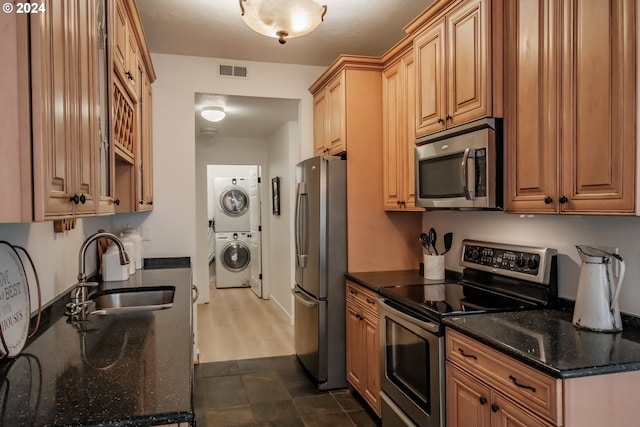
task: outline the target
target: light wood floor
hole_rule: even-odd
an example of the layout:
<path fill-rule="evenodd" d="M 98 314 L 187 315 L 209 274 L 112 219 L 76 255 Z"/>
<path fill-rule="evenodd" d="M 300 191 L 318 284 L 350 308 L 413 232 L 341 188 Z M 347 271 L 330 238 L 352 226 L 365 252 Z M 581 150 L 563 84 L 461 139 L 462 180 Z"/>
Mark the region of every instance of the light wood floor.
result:
<path fill-rule="evenodd" d="M 200 363 L 289 355 L 295 354 L 294 341 L 294 330 L 287 317 L 273 301 L 260 299 L 254 295 L 250 288 L 240 288 L 218 289 L 210 285 L 210 303 L 197 305 L 198 319 L 198 337 L 199 359 Z"/>

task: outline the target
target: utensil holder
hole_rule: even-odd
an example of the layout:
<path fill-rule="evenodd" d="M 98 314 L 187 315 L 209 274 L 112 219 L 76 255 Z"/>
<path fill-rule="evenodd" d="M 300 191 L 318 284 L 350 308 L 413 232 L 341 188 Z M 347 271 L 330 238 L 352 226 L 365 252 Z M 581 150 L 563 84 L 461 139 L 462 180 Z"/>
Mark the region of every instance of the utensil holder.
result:
<path fill-rule="evenodd" d="M 424 278 L 428 280 L 438 280 L 443 281 L 445 276 L 445 259 L 444 255 L 433 255 L 423 254 L 424 272 Z"/>

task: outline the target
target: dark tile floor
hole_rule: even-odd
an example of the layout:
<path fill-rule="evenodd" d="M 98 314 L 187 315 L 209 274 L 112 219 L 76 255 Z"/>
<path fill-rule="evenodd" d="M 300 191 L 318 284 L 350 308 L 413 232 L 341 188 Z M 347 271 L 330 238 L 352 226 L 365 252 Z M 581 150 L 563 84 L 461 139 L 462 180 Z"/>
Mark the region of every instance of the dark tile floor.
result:
<path fill-rule="evenodd" d="M 381 426 L 380 421 L 359 397 L 347 389 L 328 392 L 320 392 L 315 388 L 295 356 L 275 357 L 200 364 L 195 367 L 194 390 L 194 402 L 197 427 L 255 426 L 310 427 L 329 426 L 333 427 L 354 426 L 362 427 Z"/>

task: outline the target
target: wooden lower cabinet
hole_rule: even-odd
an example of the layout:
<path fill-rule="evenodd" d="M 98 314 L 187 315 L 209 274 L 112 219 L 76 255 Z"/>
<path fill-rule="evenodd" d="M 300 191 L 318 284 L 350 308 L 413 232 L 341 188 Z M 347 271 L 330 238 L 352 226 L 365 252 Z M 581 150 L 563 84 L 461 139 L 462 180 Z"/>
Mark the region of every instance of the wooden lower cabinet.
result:
<path fill-rule="evenodd" d="M 380 415 L 380 399 L 379 395 L 380 389 L 379 352 L 377 300 L 374 292 L 347 280 L 346 311 L 346 359 L 347 379 L 349 383 L 365 400 L 379 417 Z"/>
<path fill-rule="evenodd" d="M 632 371 L 564 379 L 554 378 L 505 354 L 447 327 L 446 334 L 446 427 L 599 427 L 603 426 L 632 427 L 637 426 L 640 415 L 637 399 L 640 394 L 640 371 Z"/>
<path fill-rule="evenodd" d="M 447 397 L 446 412 L 447 426 L 474 427 L 507 426 L 552 427 L 553 425 L 541 419 L 488 386 L 468 375 L 451 363 L 447 363 Z"/>

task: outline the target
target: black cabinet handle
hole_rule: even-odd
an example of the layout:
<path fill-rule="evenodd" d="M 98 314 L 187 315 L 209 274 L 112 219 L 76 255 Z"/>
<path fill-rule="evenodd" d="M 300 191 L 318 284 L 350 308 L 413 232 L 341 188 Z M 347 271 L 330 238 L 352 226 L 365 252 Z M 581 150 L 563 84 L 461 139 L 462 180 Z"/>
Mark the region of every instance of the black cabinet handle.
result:
<path fill-rule="evenodd" d="M 480 396 L 479 401 L 481 405 L 485 405 L 487 403 L 487 399 L 485 397 L 481 397 Z"/>
<path fill-rule="evenodd" d="M 446 120 L 448 121 L 452 120 L 452 116 L 448 115 L 447 114 Z"/>
<path fill-rule="evenodd" d="M 113 201 L 115 205 L 120 205 L 120 200 L 118 199 L 116 199 Z"/>
<path fill-rule="evenodd" d="M 549 196 L 545 196 L 544 201 L 545 204 L 551 204 L 553 201 L 553 199 Z"/>
<path fill-rule="evenodd" d="M 77 205 L 80 201 L 80 198 L 78 194 L 73 194 L 75 195 L 71 197 L 70 196 L 69 201 L 73 202 Z"/>
<path fill-rule="evenodd" d="M 438 123 L 442 123 L 445 121 L 443 119 L 439 117 L 437 121 Z"/>
<path fill-rule="evenodd" d="M 494 413 L 499 411 L 500 409 L 498 405 L 496 404 L 492 404 L 491 407 L 491 409 Z"/>
<path fill-rule="evenodd" d="M 459 353 L 464 357 L 469 358 L 473 358 L 471 359 L 477 360 L 477 357 L 474 355 L 466 354 L 464 350 L 460 348 L 458 348 Z"/>
<path fill-rule="evenodd" d="M 560 203 L 563 204 L 568 202 L 568 198 L 564 196 L 561 196 L 559 200 Z"/>
<path fill-rule="evenodd" d="M 79 198 L 80 203 L 85 204 L 86 202 L 86 196 L 83 194 L 81 194 Z"/>
<path fill-rule="evenodd" d="M 509 375 L 509 380 L 510 378 L 513 383 L 513 384 L 520 388 L 528 389 L 532 391 L 532 392 L 536 392 L 536 391 L 535 387 L 527 385 L 524 385 L 518 382 L 517 378 L 512 375 Z"/>
<path fill-rule="evenodd" d="M 132 74 L 129 70 L 128 72 L 127 70 L 126 75 L 129 79 L 129 80 L 134 81 L 134 79 Z"/>
<path fill-rule="evenodd" d="M 366 302 L 369 304 L 375 305 L 376 303 L 376 301 L 374 300 L 369 299 L 371 298 L 366 298 Z"/>
<path fill-rule="evenodd" d="M 140 201 L 139 202 L 140 205 L 144 205 L 144 200 L 142 200 Z"/>

